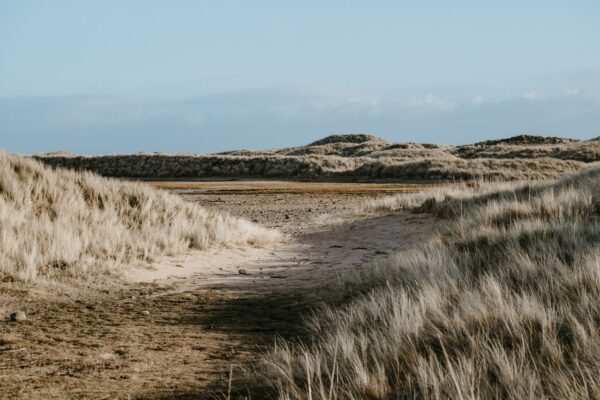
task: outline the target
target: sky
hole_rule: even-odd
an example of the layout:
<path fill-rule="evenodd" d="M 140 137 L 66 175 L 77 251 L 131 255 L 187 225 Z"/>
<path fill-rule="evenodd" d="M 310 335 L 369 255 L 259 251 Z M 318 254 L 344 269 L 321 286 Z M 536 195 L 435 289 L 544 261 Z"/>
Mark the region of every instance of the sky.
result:
<path fill-rule="evenodd" d="M 555 0 L 453 1 L 284 1 L 124 0 L 0 0 L 0 149 L 24 153 L 62 150 L 88 154 L 152 151 L 204 153 L 235 149 L 301 145 L 334 133 L 371 133 L 391 140 L 457 144 L 526 133 L 587 139 L 600 134 L 600 1 Z"/>

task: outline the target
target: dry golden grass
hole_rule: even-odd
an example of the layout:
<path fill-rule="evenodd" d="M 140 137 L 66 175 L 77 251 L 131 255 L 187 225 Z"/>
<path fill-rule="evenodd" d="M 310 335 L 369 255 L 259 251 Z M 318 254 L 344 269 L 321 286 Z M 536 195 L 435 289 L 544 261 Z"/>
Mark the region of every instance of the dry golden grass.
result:
<path fill-rule="evenodd" d="M 510 190 L 526 184 L 527 181 L 512 181 L 508 182 L 496 181 L 489 181 L 482 179 L 464 182 L 460 181 L 448 184 L 432 186 L 424 190 L 409 194 L 403 193 L 371 199 L 364 202 L 362 206 L 353 210 L 353 214 L 358 216 L 381 215 L 405 210 L 412 211 L 420 211 L 429 212 L 432 206 L 439 204 L 447 199 L 466 199 L 478 195 L 493 193 L 502 190 Z"/>
<path fill-rule="evenodd" d="M 169 194 L 139 183 L 128 183 L 101 177 L 88 172 L 82 173 L 59 169 L 54 170 L 35 160 L 0 152 L 0 279 L 15 279 L 32 281 L 48 279 L 60 281 L 90 281 L 100 274 L 119 270 L 123 265 L 136 260 L 149 261 L 155 256 L 180 254 L 192 249 L 202 249 L 214 245 L 262 244 L 279 238 L 279 234 L 237 218 L 209 211 Z"/>
<path fill-rule="evenodd" d="M 517 180 L 524 179 L 554 179 L 584 168 L 586 164 L 600 160 L 600 141 L 581 142 L 569 139 L 523 136 L 502 140 L 455 147 L 444 145 L 409 143 L 389 143 L 383 139 L 368 135 L 333 135 L 305 146 L 267 150 L 241 150 L 209 155 L 192 154 L 188 155 L 142 154 L 84 157 L 58 153 L 41 154 L 37 157 L 47 164 L 81 170 L 89 170 L 107 176 L 156 178 L 161 177 L 227 178 L 334 179 L 456 180 L 485 179 Z"/>
<path fill-rule="evenodd" d="M 391 206 L 420 208 L 447 220 L 448 226 L 431 242 L 418 249 L 375 262 L 363 275 L 350 282 L 345 295 L 352 297 L 343 306 L 322 308 L 310 321 L 313 341 L 303 345 L 280 343 L 266 360 L 268 381 L 278 390 L 280 399 L 480 399 L 495 398 L 518 399 L 581 399 L 600 398 L 600 181 L 600 169 L 593 169 L 553 183 L 497 188 L 480 194 L 448 193 L 431 200 L 414 198 L 404 204 L 392 201 Z M 380 204 L 379 212 L 387 208 Z"/>

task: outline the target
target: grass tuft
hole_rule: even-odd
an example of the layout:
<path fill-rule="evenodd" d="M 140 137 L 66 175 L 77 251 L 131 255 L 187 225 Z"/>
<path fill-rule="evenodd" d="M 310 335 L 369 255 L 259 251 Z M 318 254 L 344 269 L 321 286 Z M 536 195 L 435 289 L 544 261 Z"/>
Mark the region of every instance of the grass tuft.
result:
<path fill-rule="evenodd" d="M 559 398 L 582 399 L 598 398 L 600 391 L 600 179 L 600 168 L 583 172 L 556 182 L 523 185 L 442 196 L 438 193 L 425 209 L 440 218 L 446 218 L 450 227 L 428 244 L 377 262 L 352 285 L 351 300 L 343 305 L 324 307 L 309 322 L 312 335 L 311 344 L 299 345 L 282 342 L 265 358 L 266 374 L 281 399 L 394 399 L 439 398 L 474 399 L 486 398 L 551 399 Z M 401 206 L 417 208 L 427 201 L 427 197 L 413 198 Z M 396 200 L 389 208 L 396 209 L 401 202 Z"/>
<path fill-rule="evenodd" d="M 151 261 L 155 256 L 182 254 L 189 250 L 200 250 L 215 245 L 258 245 L 279 239 L 279 234 L 235 217 L 208 211 L 175 196 L 139 183 L 130 183 L 101 177 L 92 173 L 49 168 L 36 160 L 0 152 L 0 278 L 30 281 L 45 279 L 88 281 L 99 274 L 117 270 L 131 261 Z"/>

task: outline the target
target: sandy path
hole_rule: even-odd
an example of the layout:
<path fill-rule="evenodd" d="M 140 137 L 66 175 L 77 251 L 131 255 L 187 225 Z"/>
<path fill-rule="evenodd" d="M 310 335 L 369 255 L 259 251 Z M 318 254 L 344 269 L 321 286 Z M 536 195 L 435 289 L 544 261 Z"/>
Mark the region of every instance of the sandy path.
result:
<path fill-rule="evenodd" d="M 199 203 L 205 207 L 227 212 L 282 231 L 290 237 L 289 242 L 265 248 L 227 248 L 207 251 L 177 258 L 165 258 L 151 267 L 132 268 L 126 278 L 134 282 L 152 282 L 164 287 L 171 286 L 178 288 L 205 287 L 262 291 L 296 288 L 309 288 L 327 283 L 378 257 L 402 250 L 414 243 L 414 239 L 429 235 L 431 226 L 423 216 L 406 214 L 378 217 L 355 217 L 352 212 L 367 199 L 397 193 L 412 192 L 429 188 L 430 184 L 320 182 L 252 181 L 154 181 L 149 183 L 157 187 L 174 191 L 190 201 Z"/>
<path fill-rule="evenodd" d="M 224 392 L 228 376 L 228 368 L 234 367 L 234 392 L 243 396 L 250 392 L 253 399 L 272 398 L 273 393 L 263 393 L 253 380 L 249 387 L 241 370 L 256 362 L 261 353 L 281 337 L 294 339 L 302 336 L 302 321 L 315 305 L 324 299 L 322 289 L 330 286 L 335 290 L 340 280 L 361 269 L 369 268 L 369 262 L 415 246 L 430 237 L 435 228 L 429 216 L 402 213 L 395 215 L 367 218 L 356 218 L 339 224 L 323 225 L 308 222 L 302 226 L 303 234 L 295 236 L 288 242 L 262 249 L 219 250 L 194 254 L 177 260 L 164 260 L 152 271 L 141 269 L 129 276 L 141 282 L 149 282 L 164 289 L 152 295 L 158 298 L 168 298 L 179 295 L 199 298 L 208 291 L 213 295 L 224 296 L 215 307 L 208 326 L 212 332 L 222 332 L 224 336 L 215 340 L 207 338 L 203 343 L 211 343 L 212 349 L 220 354 L 209 367 L 215 375 L 202 386 L 191 391 L 190 398 L 210 398 L 209 394 Z M 165 272 L 174 274 L 165 277 Z"/>
<path fill-rule="evenodd" d="M 366 198 L 383 194 L 375 190 L 367 193 L 306 191 L 290 194 L 278 189 L 249 194 L 224 192 L 220 187 L 219 192 L 185 193 L 184 198 L 254 220 L 263 225 L 280 229 L 291 236 L 291 241 L 262 249 L 222 249 L 163 259 L 151 269 L 145 267 L 135 268 L 127 276 L 131 283 L 94 294 L 65 293 L 52 300 L 41 297 L 29 288 L 15 283 L 0 283 L 0 295 L 28 313 L 28 321 L 21 323 L 0 322 L 0 397 L 36 399 L 58 398 L 177 399 L 211 399 L 224 388 L 230 369 L 234 365 L 235 388 L 245 391 L 240 367 L 253 364 L 277 337 L 292 338 L 302 337 L 303 318 L 322 298 L 317 288 L 336 284 L 339 278 L 361 268 L 368 268 L 368 261 L 405 249 L 427 239 L 435 226 L 424 216 L 408 214 L 356 219 L 345 219 L 344 223 L 330 224 L 323 214 L 345 214 Z M 272 394 L 253 392 L 252 399 L 272 398 Z"/>
<path fill-rule="evenodd" d="M 240 290 L 259 292 L 302 290 L 333 283 L 344 276 L 364 267 L 369 262 L 408 248 L 431 233 L 433 227 L 427 216 L 411 214 L 399 214 L 369 218 L 354 218 L 345 222 L 331 225 L 322 225 L 308 222 L 303 228 L 304 233 L 290 238 L 287 242 L 263 248 L 244 248 L 211 250 L 177 258 L 166 258 L 149 267 L 139 267 L 130 269 L 125 277 L 132 282 L 151 283 L 177 291 L 188 291 L 197 288 Z"/>

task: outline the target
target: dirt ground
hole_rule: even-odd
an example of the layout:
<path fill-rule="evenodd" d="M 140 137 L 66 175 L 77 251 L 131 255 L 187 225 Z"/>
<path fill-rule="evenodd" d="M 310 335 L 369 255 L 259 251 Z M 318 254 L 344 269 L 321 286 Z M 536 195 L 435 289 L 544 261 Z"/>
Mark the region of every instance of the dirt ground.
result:
<path fill-rule="evenodd" d="M 345 214 L 368 198 L 391 193 L 422 190 L 422 185 L 277 182 L 151 182 L 166 190 L 175 190 L 188 200 L 246 218 L 289 234 L 289 241 L 261 249 L 225 249 L 196 253 L 177 258 L 160 260 L 151 268 L 135 265 L 124 277 L 128 282 L 101 289 L 82 291 L 62 291 L 29 287 L 17 282 L 0 282 L 0 309 L 6 314 L 0 322 L 0 398 L 44 399 L 51 398 L 185 399 L 226 398 L 231 374 L 233 397 L 249 393 L 253 399 L 272 398 L 273 394 L 247 384 L 246 373 L 276 338 L 303 338 L 302 320 L 314 306 L 328 297 L 323 287 L 335 287 L 342 277 L 367 266 L 369 261 L 415 245 L 430 236 L 434 227 L 429 219 L 421 215 L 405 214 L 359 219 L 331 218 Z M 24 310 L 29 315 L 25 322 L 10 322 L 7 313 L 14 309 Z"/>

